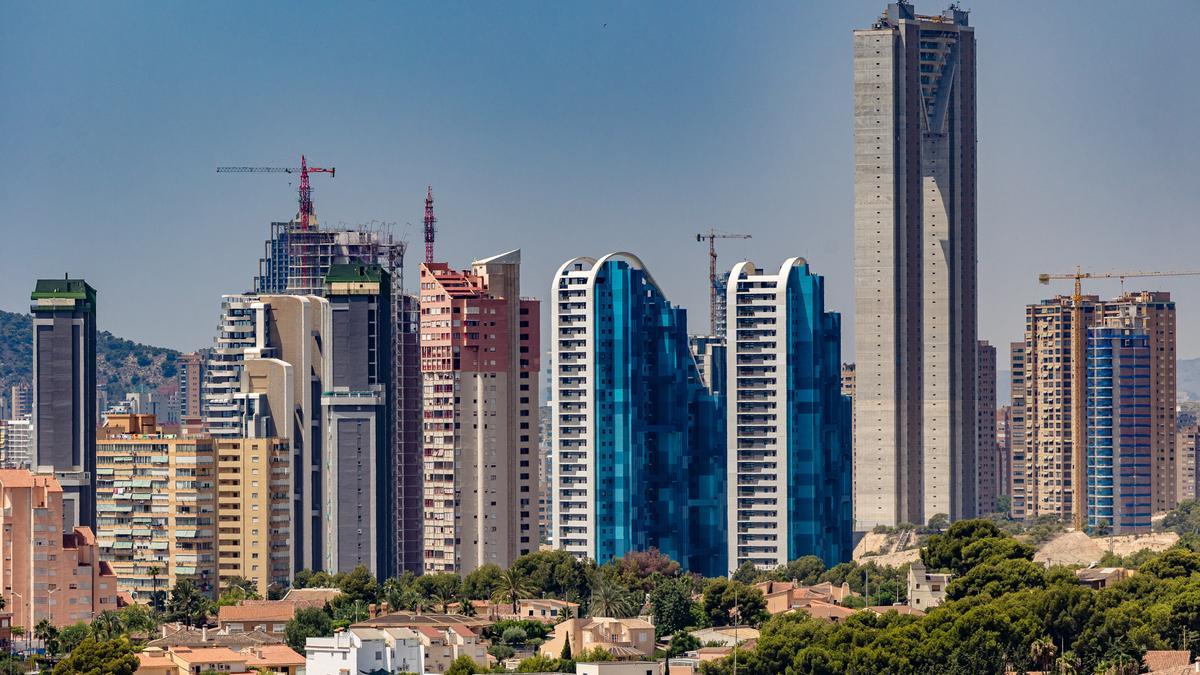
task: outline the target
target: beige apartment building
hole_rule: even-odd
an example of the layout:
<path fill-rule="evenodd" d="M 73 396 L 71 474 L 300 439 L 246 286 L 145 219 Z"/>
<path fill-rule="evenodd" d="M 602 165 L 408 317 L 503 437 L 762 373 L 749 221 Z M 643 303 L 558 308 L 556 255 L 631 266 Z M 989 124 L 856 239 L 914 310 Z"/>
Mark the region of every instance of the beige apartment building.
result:
<path fill-rule="evenodd" d="M 1030 520 L 1047 514 L 1068 521 L 1072 515 L 1074 450 L 1072 438 L 1073 404 L 1086 405 L 1086 401 L 1072 402 L 1072 299 L 1064 295 L 1026 306 L 1025 342 L 1012 344 L 1011 490 L 1014 517 Z M 1132 292 L 1104 302 L 1094 295 L 1082 296 L 1084 323 L 1089 329 L 1102 324 L 1141 328 L 1149 336 L 1150 356 L 1150 444 L 1152 468 L 1151 493 L 1154 512 L 1172 509 L 1178 504 L 1176 445 L 1176 328 L 1175 305 L 1167 292 Z"/>
<path fill-rule="evenodd" d="M 284 588 L 290 583 L 292 572 L 291 528 L 292 514 L 290 465 L 291 461 L 291 447 L 288 441 L 276 438 L 216 439 L 218 492 L 217 499 L 219 578 L 222 584 L 231 577 L 241 577 L 256 583 L 260 597 L 266 597 L 270 588 Z"/>
<path fill-rule="evenodd" d="M 216 518 L 216 441 L 208 437 L 185 437 L 158 433 L 153 415 L 110 416 L 97 447 L 96 483 L 98 542 L 103 559 L 109 562 L 117 574 L 119 590 L 130 593 L 138 602 L 149 602 L 155 589 L 168 590 L 182 579 L 191 579 L 200 590 L 214 596 L 218 590 Z"/>
<path fill-rule="evenodd" d="M 80 621 L 89 622 L 102 611 L 117 609 L 117 579 L 111 567 L 100 559 L 95 537 L 89 527 L 77 527 L 63 533 L 63 488 L 52 474 L 36 475 L 26 470 L 0 469 L 0 546 L 4 550 L 0 562 L 0 573 L 6 610 L 12 614 L 11 626 L 24 626 L 28 631 L 44 618 L 60 628 Z"/>

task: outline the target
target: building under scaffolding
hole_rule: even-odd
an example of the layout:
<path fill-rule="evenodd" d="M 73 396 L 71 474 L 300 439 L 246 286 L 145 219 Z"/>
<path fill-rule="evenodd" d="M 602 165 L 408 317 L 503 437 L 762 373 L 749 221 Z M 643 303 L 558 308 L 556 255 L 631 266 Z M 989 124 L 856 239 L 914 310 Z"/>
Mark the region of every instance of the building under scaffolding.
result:
<path fill-rule="evenodd" d="M 396 487 L 395 512 L 397 540 L 394 574 L 408 570 L 419 573 L 422 567 L 422 437 L 420 431 L 422 407 L 418 343 L 418 300 L 404 290 L 404 259 L 407 243 L 395 237 L 388 227 L 373 228 L 369 226 L 326 228 L 311 225 L 305 229 L 293 222 L 272 222 L 254 285 L 257 294 L 325 295 L 325 276 L 331 265 L 353 263 L 378 264 L 389 273 L 391 282 L 393 377 L 396 395 L 390 405 Z"/>

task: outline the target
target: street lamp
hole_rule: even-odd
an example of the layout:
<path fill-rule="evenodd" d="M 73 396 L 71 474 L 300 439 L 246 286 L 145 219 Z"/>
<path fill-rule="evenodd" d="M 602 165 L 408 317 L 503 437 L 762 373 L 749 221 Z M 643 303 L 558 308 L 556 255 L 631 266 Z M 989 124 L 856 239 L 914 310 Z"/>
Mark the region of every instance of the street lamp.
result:
<path fill-rule="evenodd" d="M 13 595 L 21 599 L 23 604 L 25 599 L 21 593 L 14 591 L 10 591 Z M 32 612 L 32 607 L 30 607 L 26 618 L 28 619 Z M 10 628 L 11 631 L 11 625 Z M 28 635 L 28 633 L 25 634 Z"/>

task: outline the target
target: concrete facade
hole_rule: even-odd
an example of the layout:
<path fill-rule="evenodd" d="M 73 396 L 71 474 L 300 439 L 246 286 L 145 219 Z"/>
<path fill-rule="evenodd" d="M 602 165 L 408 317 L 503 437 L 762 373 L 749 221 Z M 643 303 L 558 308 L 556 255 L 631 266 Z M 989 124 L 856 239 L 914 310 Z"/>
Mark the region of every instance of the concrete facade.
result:
<path fill-rule="evenodd" d="M 860 530 L 903 522 L 922 523 L 941 512 L 956 520 L 976 514 L 976 288 L 975 41 L 965 12 L 952 8 L 938 16 L 917 16 L 909 4 L 892 3 L 871 29 L 854 31 L 855 170 L 856 422 L 855 516 Z"/>
<path fill-rule="evenodd" d="M 489 563 L 506 567 L 519 556 L 537 550 L 540 473 L 539 436 L 540 302 L 520 297 L 520 250 L 473 262 L 470 271 L 453 271 L 444 262 L 421 265 L 421 367 L 424 383 L 424 417 L 425 571 L 467 573 Z"/>
<path fill-rule="evenodd" d="M 1197 499 L 1200 494 L 1197 489 L 1197 482 L 1200 475 L 1197 470 L 1198 437 L 1200 437 L 1200 428 L 1196 425 L 1191 425 L 1181 428 L 1176 435 L 1177 471 L 1177 481 L 1176 494 L 1180 501 Z"/>
<path fill-rule="evenodd" d="M 240 577 L 254 582 L 261 597 L 268 597 L 268 590 L 285 588 L 290 585 L 293 573 L 292 556 L 291 446 L 286 440 L 274 438 L 220 439 L 216 440 L 218 489 L 217 500 L 219 577 L 222 583 L 233 577 Z"/>
<path fill-rule="evenodd" d="M 32 294 L 33 354 L 33 378 L 34 468 L 37 473 L 54 473 L 64 490 L 64 523 L 68 530 L 78 524 L 94 528 L 96 524 L 95 504 L 96 382 L 96 291 L 83 280 L 64 278 L 38 281 Z"/>

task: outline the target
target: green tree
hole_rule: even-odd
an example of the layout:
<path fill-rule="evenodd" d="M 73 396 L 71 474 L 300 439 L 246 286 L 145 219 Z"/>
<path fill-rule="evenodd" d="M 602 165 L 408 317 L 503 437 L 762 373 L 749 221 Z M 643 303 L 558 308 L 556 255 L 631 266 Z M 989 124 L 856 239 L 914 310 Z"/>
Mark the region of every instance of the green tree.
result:
<path fill-rule="evenodd" d="M 745 562 L 732 574 L 732 579 L 743 584 L 750 585 L 764 580 L 768 575 L 757 568 L 752 562 Z"/>
<path fill-rule="evenodd" d="M 616 659 L 609 651 L 602 647 L 597 646 L 590 649 L 585 650 L 579 653 L 573 660 L 577 663 L 585 663 L 615 661 Z"/>
<path fill-rule="evenodd" d="M 462 591 L 470 600 L 489 600 L 500 585 L 504 571 L 498 566 L 494 564 L 488 564 L 477 568 L 466 576 L 462 582 Z"/>
<path fill-rule="evenodd" d="M 59 629 L 56 642 L 60 653 L 69 653 L 73 651 L 87 639 L 91 636 L 91 628 L 89 624 L 83 622 L 79 622 Z"/>
<path fill-rule="evenodd" d="M 36 625 L 34 629 L 34 637 L 42 642 L 48 652 L 52 654 L 56 652 L 58 631 L 48 619 L 42 619 Z"/>
<path fill-rule="evenodd" d="M 94 618 L 91 625 L 91 633 L 98 640 L 106 641 L 114 639 L 121 636 L 125 632 L 125 628 L 118 612 L 111 610 L 105 610 Z"/>
<path fill-rule="evenodd" d="M 530 584 L 530 597 L 553 597 L 575 602 L 582 602 L 590 595 L 591 576 L 595 564 L 591 562 L 582 562 L 566 551 L 560 550 L 536 551 L 518 558 L 511 566 L 511 571 L 515 571 Z"/>
<path fill-rule="evenodd" d="M 158 628 L 158 622 L 154 615 L 144 605 L 133 603 L 119 610 L 120 621 L 127 633 L 145 635 L 149 635 Z"/>
<path fill-rule="evenodd" d="M 460 595 L 462 588 L 462 583 L 460 578 L 457 574 L 449 573 L 425 574 L 418 578 L 418 586 L 423 596 L 432 601 L 441 613 L 448 613 L 448 606 Z"/>
<path fill-rule="evenodd" d="M 532 585 L 523 574 L 518 567 L 515 565 L 502 573 L 494 590 L 492 600 L 493 602 L 510 604 L 515 608 L 521 599 L 529 598 L 533 592 Z"/>
<path fill-rule="evenodd" d="M 336 600 L 339 602 L 353 604 L 359 602 L 367 604 L 372 604 L 378 601 L 379 585 L 376 579 L 364 565 L 358 565 L 352 571 L 341 576 L 336 583 L 341 592 Z"/>
<path fill-rule="evenodd" d="M 826 570 L 824 563 L 818 556 L 808 555 L 788 562 L 775 570 L 771 575 L 780 580 L 798 582 L 803 585 L 813 585 L 817 583 L 820 577 Z"/>
<path fill-rule="evenodd" d="M 666 653 L 668 657 L 675 657 L 690 651 L 697 650 L 702 646 L 697 638 L 685 631 L 680 630 L 671 636 L 670 642 Z"/>
<path fill-rule="evenodd" d="M 570 638 L 570 635 L 568 634 L 560 654 L 560 661 L 572 661 L 572 650 Z"/>
<path fill-rule="evenodd" d="M 158 566 L 151 566 L 148 570 L 152 580 L 151 605 L 155 611 L 160 612 L 164 611 L 164 599 L 158 589 L 158 581 L 162 569 Z"/>
<path fill-rule="evenodd" d="M 735 622 L 740 625 L 758 625 L 766 616 L 765 600 L 761 590 L 737 581 L 717 578 L 709 581 L 702 594 L 702 608 L 712 626 L 728 626 Z"/>
<path fill-rule="evenodd" d="M 306 641 L 308 637 L 327 637 L 333 634 L 333 623 L 330 615 L 321 609 L 313 607 L 299 609 L 294 616 L 285 626 L 285 636 L 287 644 L 294 650 L 303 654 Z"/>
<path fill-rule="evenodd" d="M 445 675 L 471 675 L 487 672 L 487 668 L 478 664 L 466 655 L 461 655 L 452 662 L 449 668 L 445 671 Z"/>
<path fill-rule="evenodd" d="M 52 675 L 132 675 L 139 667 L 139 661 L 129 640 L 123 637 L 112 640 L 99 641 L 90 636 L 55 666 Z"/>
<path fill-rule="evenodd" d="M 256 600 L 261 599 L 256 583 L 238 575 L 227 579 L 217 603 L 220 607 L 240 604 L 243 600 Z"/>
<path fill-rule="evenodd" d="M 540 654 L 521 660 L 517 668 L 516 672 L 521 673 L 533 673 L 556 672 L 560 672 L 559 660 Z"/>
<path fill-rule="evenodd" d="M 692 624 L 693 590 L 690 579 L 681 577 L 662 582 L 650 593 L 649 598 L 657 637 L 662 638 L 676 633 Z"/>
<path fill-rule="evenodd" d="M 598 573 L 592 587 L 592 591 L 589 601 L 589 616 L 596 617 L 628 618 L 636 615 L 640 605 L 631 592 L 616 581 L 608 578 Z"/>
<path fill-rule="evenodd" d="M 204 626 L 207 622 L 209 615 L 215 611 L 214 603 L 206 596 L 197 589 L 191 580 L 184 579 L 177 582 L 171 593 L 166 612 L 168 620 L 182 622 L 185 626 L 198 627 Z"/>
<path fill-rule="evenodd" d="M 948 599 L 959 599 L 986 595 L 993 598 L 1025 589 L 1045 587 L 1045 573 L 1042 567 L 1023 559 L 1004 559 L 986 564 L 982 564 L 972 568 L 963 576 L 953 579 L 946 590 Z"/>
<path fill-rule="evenodd" d="M 963 574 L 966 570 L 963 564 L 963 549 L 973 543 L 982 539 L 1003 537 L 1004 535 L 994 523 L 986 520 L 975 519 L 959 521 L 950 526 L 945 533 L 930 535 L 925 548 L 920 551 L 921 559 L 929 569 L 946 569 L 956 574 Z"/>
<path fill-rule="evenodd" d="M 645 593 L 650 591 L 664 580 L 678 577 L 682 571 L 681 565 L 654 547 L 644 551 L 629 551 L 621 558 L 614 562 L 617 580 L 624 586 Z"/>
<path fill-rule="evenodd" d="M 1140 572 L 1153 575 L 1160 579 L 1183 578 L 1190 577 L 1200 570 L 1200 553 L 1193 552 L 1182 548 L 1172 548 L 1142 565 Z"/>

